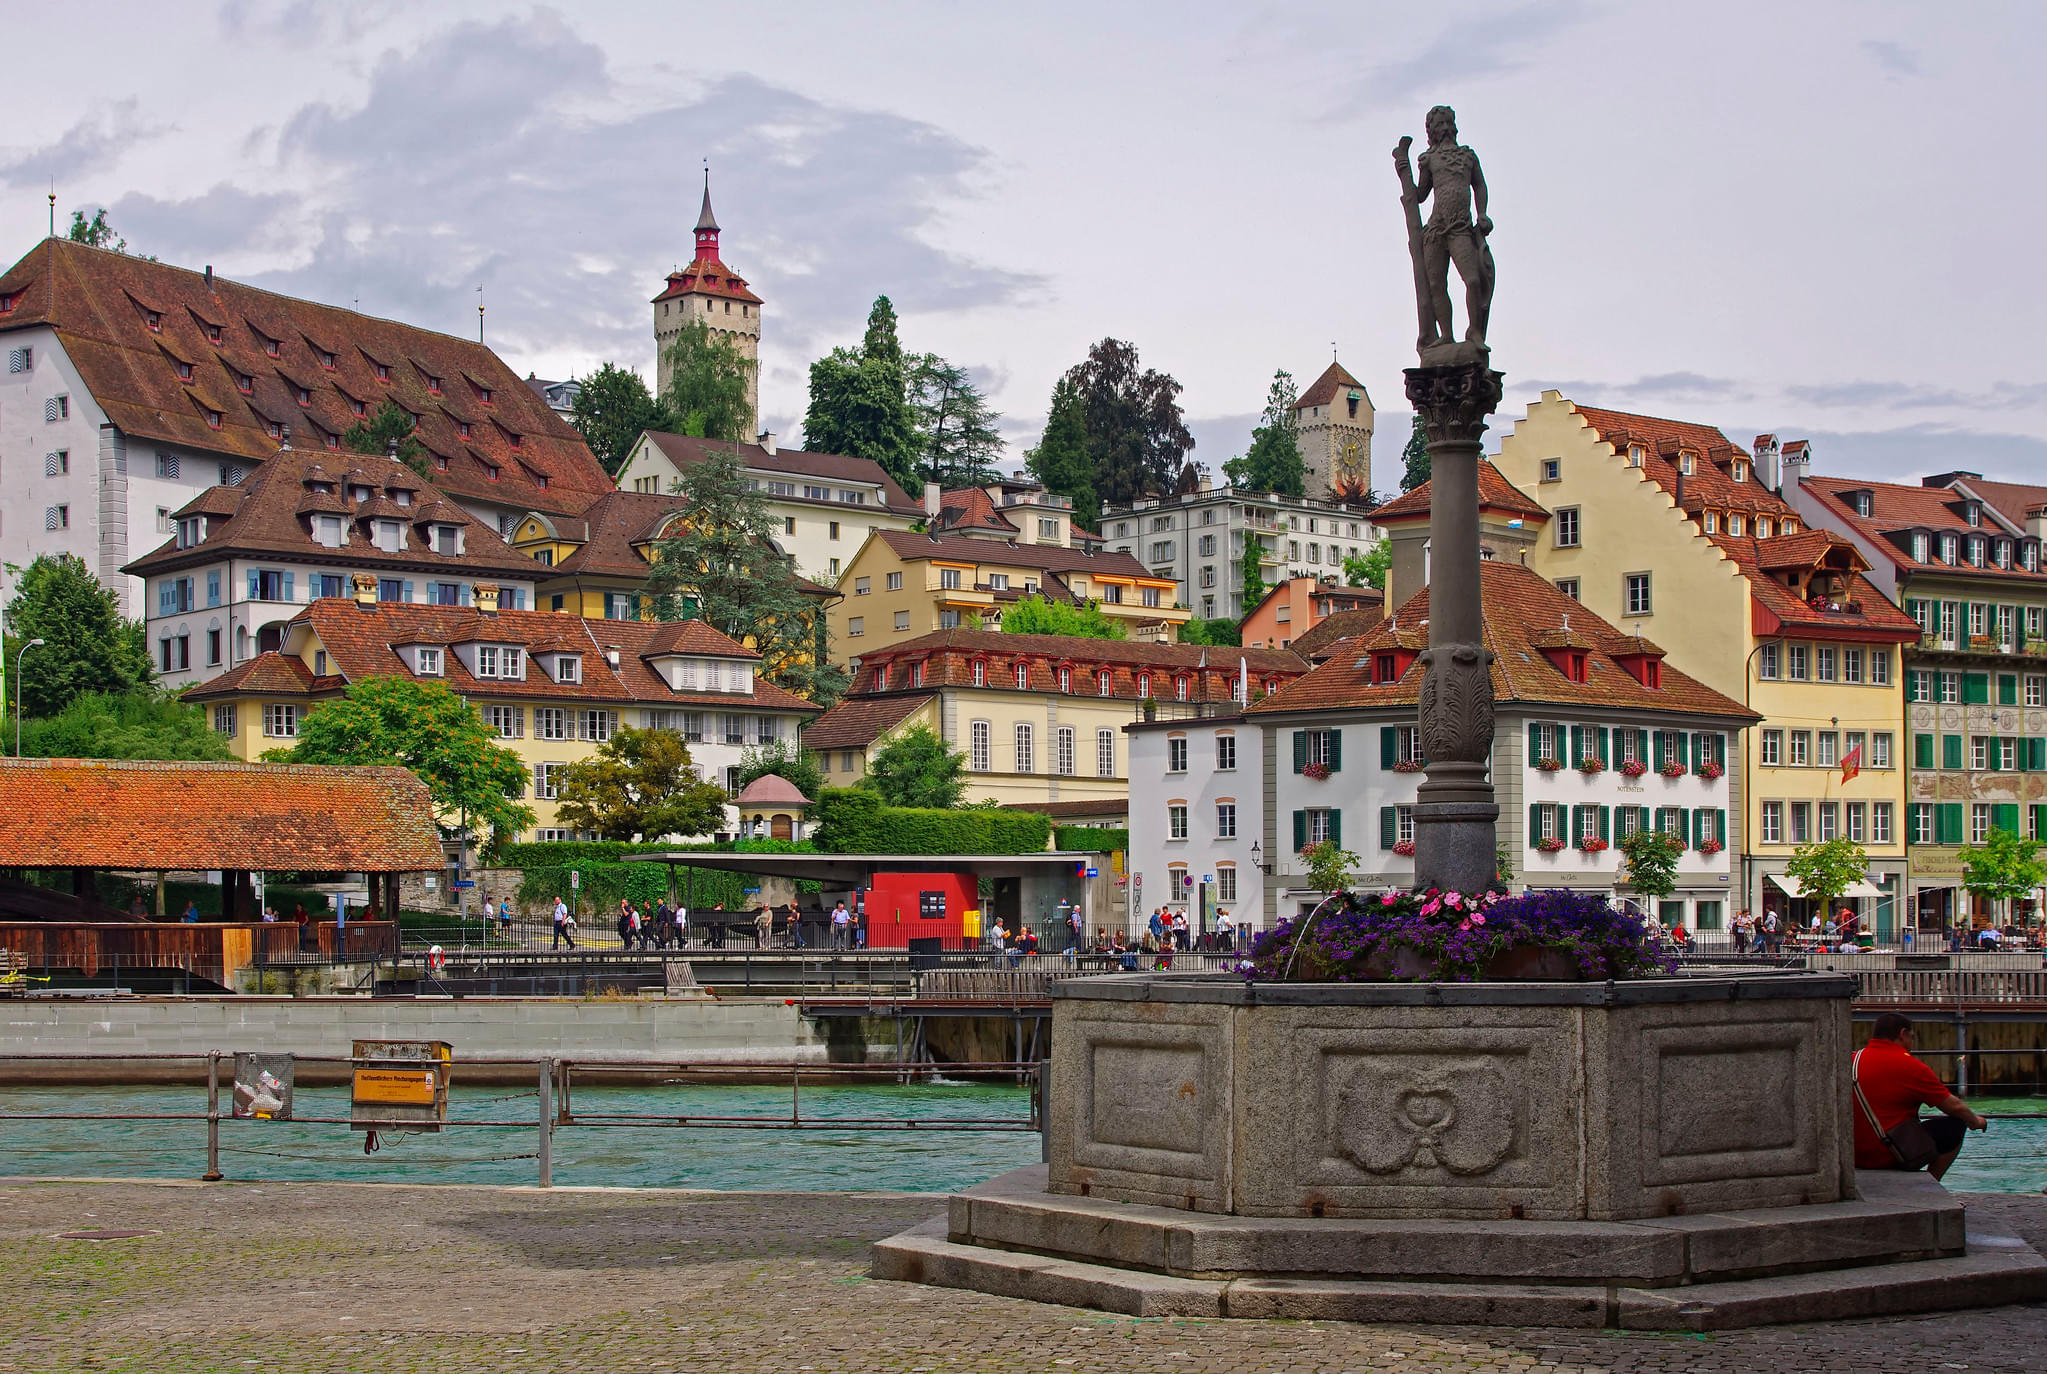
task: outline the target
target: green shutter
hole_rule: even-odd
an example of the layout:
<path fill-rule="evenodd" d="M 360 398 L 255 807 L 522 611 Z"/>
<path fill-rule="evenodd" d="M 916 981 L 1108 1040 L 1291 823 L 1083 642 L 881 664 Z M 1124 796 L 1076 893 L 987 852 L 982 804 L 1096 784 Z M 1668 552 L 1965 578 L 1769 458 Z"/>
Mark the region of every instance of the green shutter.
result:
<path fill-rule="evenodd" d="M 2025 740 L 2027 763 L 2028 769 L 2034 771 L 2047 771 L 2047 738 L 2036 737 Z"/>
<path fill-rule="evenodd" d="M 1694 808 L 1691 820 L 1691 832 L 1695 844 L 1702 844 L 1715 837 L 1712 827 L 1713 808 Z"/>
<path fill-rule="evenodd" d="M 1612 839 L 1611 828 L 1611 808 L 1602 804 L 1598 809 L 1598 834 L 1600 839 L 1610 844 Z"/>
<path fill-rule="evenodd" d="M 1943 845 L 1953 845 L 1963 843 L 1964 829 L 1964 809 L 1962 803 L 1940 803 L 1936 811 L 1936 842 Z"/>
<path fill-rule="evenodd" d="M 1529 848 L 1534 848 L 1541 838 L 1541 818 L 1543 803 L 1534 803 L 1529 806 L 1528 832 L 1527 843 Z"/>
<path fill-rule="evenodd" d="M 1724 733 L 1716 732 L 1711 735 L 1713 750 L 1713 761 L 1724 770 L 1726 766 L 1727 737 Z"/>
<path fill-rule="evenodd" d="M 1677 836 L 1681 844 L 1688 846 L 1691 842 L 1691 817 L 1689 812 L 1683 808 L 1676 808 Z"/>
<path fill-rule="evenodd" d="M 1341 749 L 1342 733 L 1340 729 L 1332 728 L 1327 731 L 1327 764 L 1332 772 L 1341 770 Z"/>
<path fill-rule="evenodd" d="M 1672 732 L 1675 759 L 1681 765 L 1689 767 L 1690 763 L 1689 750 L 1689 737 L 1685 731 Z"/>
<path fill-rule="evenodd" d="M 1380 809 L 1380 848 L 1390 851 L 1397 841 L 1397 826 L 1396 807 L 1383 805 Z"/>
<path fill-rule="evenodd" d="M 1342 844 L 1341 821 L 1341 811 L 1337 808 L 1330 808 L 1327 815 L 1328 839 L 1332 845 L 1341 848 Z"/>
<path fill-rule="evenodd" d="M 2031 825 L 2031 833 L 2033 838 L 2047 838 L 2047 805 L 2036 804 L 2032 806 Z"/>
<path fill-rule="evenodd" d="M 1583 818 L 1586 808 L 1585 804 L 1574 804 L 1569 808 L 1568 819 L 1568 834 L 1565 838 L 1570 845 L 1575 846 L 1582 832 Z"/>
<path fill-rule="evenodd" d="M 1941 743 L 1942 769 L 1955 770 L 1963 768 L 1963 738 L 1959 735 L 1943 735 Z"/>
<path fill-rule="evenodd" d="M 1383 725 L 1380 730 L 1381 766 L 1383 770 L 1391 771 L 1398 760 L 1396 727 Z"/>
<path fill-rule="evenodd" d="M 1293 848 L 1296 854 L 1307 847 L 1307 814 L 1305 810 L 1296 810 L 1292 813 L 1293 823 Z"/>
<path fill-rule="evenodd" d="M 1293 773 L 1298 774 L 1303 773 L 1307 760 L 1307 731 L 1298 729 L 1293 735 Z"/>
<path fill-rule="evenodd" d="M 1583 752 L 1583 728 L 1575 724 L 1570 727 L 1569 757 L 1563 761 L 1570 767 L 1575 767 L 1580 760 L 1585 756 Z"/>
<path fill-rule="evenodd" d="M 1600 726 L 1597 730 L 1597 750 L 1599 759 L 1602 763 L 1610 766 L 1612 762 L 1611 751 L 1611 732 L 1608 727 Z"/>
<path fill-rule="evenodd" d="M 2014 706 L 2018 704 L 2018 677 L 2014 674 L 2000 674 L 1997 679 L 1998 701 L 1999 705 Z"/>
<path fill-rule="evenodd" d="M 1715 824 L 1714 838 L 1720 842 L 1724 848 L 1729 844 L 1729 835 L 1726 809 L 1717 807 L 1714 812 Z"/>
<path fill-rule="evenodd" d="M 1985 758 L 1987 771 L 2001 771 L 2001 750 L 1999 740 L 1995 737 L 1991 737 L 1987 742 Z"/>
<path fill-rule="evenodd" d="M 2006 831 L 2015 835 L 2019 834 L 2019 805 L 2014 804 L 1992 804 L 1992 828 Z"/>
<path fill-rule="evenodd" d="M 1988 673 L 1964 673 L 1962 687 L 1962 699 L 1964 704 L 1988 704 L 1990 699 L 1989 677 Z"/>
<path fill-rule="evenodd" d="M 1531 721 L 1528 725 L 1528 763 L 1531 767 L 1541 756 L 1540 723 Z"/>
<path fill-rule="evenodd" d="M 1914 767 L 1918 769 L 1931 769 L 1934 765 L 1934 737 L 1930 734 L 1922 733 L 1914 735 L 1914 752 L 1913 757 Z"/>

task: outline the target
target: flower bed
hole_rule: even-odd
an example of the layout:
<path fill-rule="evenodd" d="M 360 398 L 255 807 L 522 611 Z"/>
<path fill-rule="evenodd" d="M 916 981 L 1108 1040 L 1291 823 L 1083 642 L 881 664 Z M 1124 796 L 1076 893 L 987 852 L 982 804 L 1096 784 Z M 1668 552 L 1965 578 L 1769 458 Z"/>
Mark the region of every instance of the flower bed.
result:
<path fill-rule="evenodd" d="M 1576 765 L 1577 770 L 1586 775 L 1593 775 L 1604 771 L 1607 765 L 1604 761 L 1596 757 L 1586 757 L 1579 760 Z"/>
<path fill-rule="evenodd" d="M 1539 771 L 1552 772 L 1560 771 L 1564 765 L 1560 759 L 1546 757 L 1535 760 L 1534 765 Z"/>
<path fill-rule="evenodd" d="M 1699 853 L 1709 856 L 1721 852 L 1724 846 L 1718 840 L 1706 840 L 1697 844 L 1696 848 Z"/>
<path fill-rule="evenodd" d="M 1664 763 L 1658 770 L 1663 777 L 1670 778 L 1679 778 L 1685 776 L 1688 770 L 1684 764 L 1674 759 Z"/>
<path fill-rule="evenodd" d="M 1724 775 L 1725 770 L 1723 766 L 1716 762 L 1709 761 L 1701 764 L 1694 770 L 1698 776 L 1709 781 L 1718 779 Z"/>
<path fill-rule="evenodd" d="M 1325 763 L 1311 763 L 1304 765 L 1302 771 L 1303 776 L 1316 780 L 1325 780 L 1331 776 L 1331 768 Z"/>
<path fill-rule="evenodd" d="M 1639 760 L 1631 759 L 1623 762 L 1619 767 L 1619 772 L 1624 776 L 1630 778 L 1637 778 L 1645 775 L 1648 770 L 1647 765 Z"/>
<path fill-rule="evenodd" d="M 1472 981 L 1489 977 L 1626 978 L 1675 973 L 1675 960 L 1655 949 L 1640 918 L 1611 907 L 1602 894 L 1558 890 L 1472 896 L 1432 889 L 1424 893 L 1358 897 L 1347 893 L 1341 904 L 1297 920 L 1287 920 L 1258 938 L 1240 969 L 1251 981 Z"/>
<path fill-rule="evenodd" d="M 1416 848 L 1414 841 L 1398 841 L 1392 847 L 1392 852 L 1397 855 L 1407 857 L 1414 855 Z"/>
<path fill-rule="evenodd" d="M 1585 837 L 1577 841 L 1576 848 L 1585 853 L 1595 853 L 1607 850 L 1610 844 L 1607 840 L 1596 837 Z"/>
<path fill-rule="evenodd" d="M 1392 771 L 1398 773 L 1409 774 L 1422 773 L 1427 765 L 1421 760 L 1409 759 L 1394 763 Z"/>
<path fill-rule="evenodd" d="M 1565 841 L 1556 837 L 1547 837 L 1538 841 L 1535 846 L 1540 853 L 1553 854 L 1559 852 L 1567 847 Z"/>

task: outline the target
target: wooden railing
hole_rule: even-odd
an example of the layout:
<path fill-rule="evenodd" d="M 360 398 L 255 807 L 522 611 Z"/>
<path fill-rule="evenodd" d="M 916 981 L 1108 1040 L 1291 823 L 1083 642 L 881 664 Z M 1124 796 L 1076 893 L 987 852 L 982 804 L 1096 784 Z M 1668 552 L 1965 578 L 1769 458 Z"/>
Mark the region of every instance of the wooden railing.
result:
<path fill-rule="evenodd" d="M 1865 1005 L 1985 1007 L 2047 1007 L 2047 969 L 2037 968 L 2002 970 L 1974 969 L 1948 970 L 1854 970 L 1860 986 L 1857 1003 Z"/>

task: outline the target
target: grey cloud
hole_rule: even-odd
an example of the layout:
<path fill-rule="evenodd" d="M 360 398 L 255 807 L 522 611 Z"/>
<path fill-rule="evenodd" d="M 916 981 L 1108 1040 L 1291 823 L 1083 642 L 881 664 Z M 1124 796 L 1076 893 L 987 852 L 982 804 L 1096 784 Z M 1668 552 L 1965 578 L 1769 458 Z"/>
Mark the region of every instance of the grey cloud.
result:
<path fill-rule="evenodd" d="M 141 250 L 173 262 L 220 261 L 226 254 L 250 250 L 276 234 L 286 217 L 300 205 L 297 197 L 288 193 L 251 193 L 223 183 L 196 197 L 170 202 L 140 194 L 126 195 L 109 208 L 110 219 Z"/>
<path fill-rule="evenodd" d="M 145 124 L 138 116 L 138 102 L 132 98 L 112 104 L 77 122 L 53 143 L 42 148 L 19 152 L 0 162 L 0 183 L 11 185 L 37 185 L 83 176 L 112 164 L 119 156 L 141 143 L 167 131 L 169 126 Z"/>
<path fill-rule="evenodd" d="M 1894 79 L 1920 76 L 1922 71 L 1917 55 L 1897 43 L 1884 40 L 1863 40 L 1859 46 L 1885 73 Z"/>
<path fill-rule="evenodd" d="M 1461 16 L 1416 52 L 1352 74 L 1352 90 L 1325 118 L 1340 121 L 1373 109 L 1406 103 L 1419 97 L 1434 99 L 1445 89 L 1446 75 L 1463 86 L 1528 67 L 1542 43 L 1583 21 L 1586 9 L 1574 0 L 1560 0 L 1556 3 L 1526 5 L 1503 13 Z"/>
<path fill-rule="evenodd" d="M 1996 481 L 2037 482 L 2040 471 L 2047 470 L 2047 438 L 1925 423 L 1891 429 L 1842 432 L 1775 427 L 1779 436 L 1805 438 L 1813 445 L 1815 471 L 1824 474 L 1854 474 L 1909 483 L 1924 475 L 1958 468 L 1978 472 Z M 1748 434 L 1771 430 L 1771 425 L 1727 431 Z"/>
<path fill-rule="evenodd" d="M 1980 393 L 1913 383 L 1866 380 L 1853 382 L 1794 385 L 1785 388 L 1785 395 L 1795 402 L 1824 407 L 1920 409 L 1937 408 L 1962 409 L 2022 409 L 2047 405 L 2047 383 L 1996 382 Z"/>
<path fill-rule="evenodd" d="M 217 9 L 216 20 L 224 36 L 239 41 L 255 38 L 291 42 L 302 46 L 327 45 L 358 39 L 406 9 L 387 0 L 353 0 L 345 6 L 314 0 L 227 0 Z"/>
<path fill-rule="evenodd" d="M 1644 376 L 1628 382 L 1579 379 L 1534 379 L 1513 387 L 1515 394 L 1539 395 L 1543 390 L 1558 390 L 1568 399 L 1589 404 L 1618 401 L 1634 404 L 1665 401 L 1691 402 L 1720 400 L 1731 396 L 1748 394 L 1749 388 L 1733 379 L 1709 376 L 1689 371 L 1679 371 Z"/>

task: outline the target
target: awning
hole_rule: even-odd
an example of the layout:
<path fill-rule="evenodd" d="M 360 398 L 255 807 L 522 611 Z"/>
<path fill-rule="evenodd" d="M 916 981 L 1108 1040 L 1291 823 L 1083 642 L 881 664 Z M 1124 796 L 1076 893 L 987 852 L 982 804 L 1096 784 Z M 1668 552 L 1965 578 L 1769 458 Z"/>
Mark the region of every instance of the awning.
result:
<path fill-rule="evenodd" d="M 1767 874 L 1767 880 L 1781 891 L 1795 898 L 1804 898 L 1806 894 L 1802 882 L 1796 878 L 1785 875 Z M 1865 880 L 1858 880 L 1840 894 L 1842 898 L 1879 898 L 1886 895 L 1882 890 Z"/>

